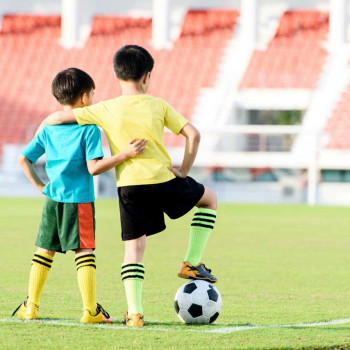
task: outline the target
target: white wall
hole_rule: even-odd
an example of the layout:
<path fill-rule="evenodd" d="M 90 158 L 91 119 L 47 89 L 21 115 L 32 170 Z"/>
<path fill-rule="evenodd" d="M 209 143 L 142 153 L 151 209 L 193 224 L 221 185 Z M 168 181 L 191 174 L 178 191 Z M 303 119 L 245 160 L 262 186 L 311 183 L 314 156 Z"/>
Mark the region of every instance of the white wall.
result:
<path fill-rule="evenodd" d="M 32 13 L 51 14 L 60 13 L 60 0 L 18 0 L 14 1 L 0 1 L 0 15 L 6 14 L 17 13 Z"/>
<path fill-rule="evenodd" d="M 327 205 L 333 205 L 350 206 L 350 183 L 321 183 L 318 187 L 318 204 Z"/>
<path fill-rule="evenodd" d="M 87 15 L 98 14 L 130 14 L 147 13 L 151 14 L 152 8 L 152 0 L 130 0 L 126 1 L 104 0 L 84 0 L 86 7 L 82 8 L 82 12 Z M 61 5 L 61 0 L 16 0 L 14 1 L 0 1 L 0 15 L 7 13 L 25 13 L 58 14 L 60 13 Z M 199 1 L 195 0 L 171 0 L 171 4 L 173 8 L 184 7 L 190 8 L 223 7 L 228 8 L 239 7 L 240 0 L 217 0 L 214 2 L 211 0 L 203 0 Z"/>
<path fill-rule="evenodd" d="M 78 20 L 81 26 L 88 26 L 93 16 L 97 14 L 118 14 L 132 16 L 152 16 L 152 0 L 130 0 L 126 1 L 106 0 L 82 0 L 83 4 Z M 266 35 L 268 42 L 269 33 L 274 31 L 274 29 L 269 29 L 271 22 L 277 21 L 281 13 L 288 8 L 300 9 L 304 8 L 316 8 L 324 10 L 328 10 L 329 4 L 329 0 L 260 0 L 260 35 L 263 42 Z M 179 27 L 186 9 L 191 8 L 197 9 L 204 8 L 240 8 L 241 0 L 170 0 L 171 13 L 170 20 L 170 35 L 173 40 L 177 37 Z M 59 15 L 61 11 L 61 0 L 26 0 L 4 1 L 0 1 L 0 19 L 5 14 L 17 13 L 34 14 L 54 14 Z M 267 34 L 264 34 L 264 27 L 266 27 Z"/>
<path fill-rule="evenodd" d="M 81 9 L 78 20 L 82 30 L 85 32 L 91 20 L 94 15 L 118 14 L 139 17 L 152 17 L 152 6 L 153 0 L 129 0 L 125 1 L 107 0 L 81 0 L 84 4 Z M 187 8 L 222 8 L 239 8 L 240 0 L 216 0 L 215 2 L 211 0 L 170 0 L 171 11 L 170 22 L 170 38 L 175 39 L 179 32 L 179 27 Z M 5 14 L 13 14 L 17 13 L 30 14 L 48 14 L 59 15 L 61 12 L 61 0 L 22 0 L 8 1 L 0 0 L 0 19 Z"/>
<path fill-rule="evenodd" d="M 138 9 L 140 11 L 151 11 L 152 7 L 152 0 L 130 0 L 126 1 L 104 0 L 85 0 L 86 8 L 82 10 L 86 13 L 97 13 L 101 14 L 108 13 L 129 13 Z M 17 0 L 13 1 L 0 1 L 0 14 L 9 13 L 35 13 L 52 14 L 60 12 L 61 0 Z M 240 0 L 190 0 L 171 0 L 172 6 L 175 7 L 200 8 L 215 7 L 238 8 L 240 5 Z M 289 8 L 328 8 L 329 0 L 260 0 L 261 6 L 279 6 L 283 5 Z"/>

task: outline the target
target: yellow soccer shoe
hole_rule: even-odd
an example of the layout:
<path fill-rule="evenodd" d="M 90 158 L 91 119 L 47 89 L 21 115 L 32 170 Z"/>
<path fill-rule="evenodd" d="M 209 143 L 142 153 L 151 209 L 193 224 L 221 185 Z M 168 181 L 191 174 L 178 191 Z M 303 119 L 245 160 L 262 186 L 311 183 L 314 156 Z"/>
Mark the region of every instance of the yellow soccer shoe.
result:
<path fill-rule="evenodd" d="M 139 313 L 135 314 L 128 314 L 128 311 L 125 311 L 124 320 L 123 322 L 126 326 L 131 327 L 143 327 L 144 325 L 143 319 L 143 315 Z"/>
<path fill-rule="evenodd" d="M 94 316 L 93 317 L 89 311 L 90 310 L 84 310 L 84 314 L 80 321 L 82 322 L 80 323 L 110 323 L 113 321 L 108 312 L 104 310 L 102 306 L 99 304 L 97 304 L 97 308 L 96 310 L 97 314 Z"/>
<path fill-rule="evenodd" d="M 17 310 L 18 312 L 18 317 L 22 319 L 29 320 L 37 319 L 38 317 L 37 309 L 38 311 L 39 307 L 32 303 L 28 304 L 27 305 L 27 301 L 24 301 L 23 303 L 19 305 L 15 311 L 13 312 L 12 317 L 16 314 Z"/>

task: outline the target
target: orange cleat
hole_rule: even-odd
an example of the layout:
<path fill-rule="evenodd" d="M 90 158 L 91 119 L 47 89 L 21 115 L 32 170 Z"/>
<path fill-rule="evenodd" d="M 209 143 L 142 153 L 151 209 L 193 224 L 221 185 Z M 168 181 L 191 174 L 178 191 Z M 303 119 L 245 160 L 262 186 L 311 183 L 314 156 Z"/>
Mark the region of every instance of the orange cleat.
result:
<path fill-rule="evenodd" d="M 206 266 L 202 263 L 196 266 L 191 265 L 189 262 L 183 262 L 183 263 L 178 274 L 179 278 L 198 280 L 203 280 L 212 283 L 217 283 L 218 279 L 214 276 L 211 274 L 211 270 L 205 267 Z"/>
<path fill-rule="evenodd" d="M 126 326 L 131 327 L 142 327 L 144 326 L 143 317 L 144 316 L 139 313 L 135 314 L 128 314 L 128 311 L 125 311 L 124 320 L 123 322 Z"/>

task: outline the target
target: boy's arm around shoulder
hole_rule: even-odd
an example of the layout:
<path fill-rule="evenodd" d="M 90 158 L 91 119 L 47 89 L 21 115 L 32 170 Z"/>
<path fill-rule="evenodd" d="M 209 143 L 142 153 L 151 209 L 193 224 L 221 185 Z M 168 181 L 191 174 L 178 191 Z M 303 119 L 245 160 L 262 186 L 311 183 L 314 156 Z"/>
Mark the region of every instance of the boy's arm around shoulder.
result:
<path fill-rule="evenodd" d="M 41 192 L 42 192 L 45 186 L 43 182 L 37 174 L 32 162 L 27 158 L 24 155 L 20 154 L 18 158 L 18 161 L 25 174 L 32 184 Z"/>
<path fill-rule="evenodd" d="M 185 178 L 188 174 L 191 169 L 194 162 L 197 154 L 200 141 L 200 133 L 191 123 L 187 123 L 181 130 L 180 132 L 186 139 L 185 149 L 184 156 L 182 164 L 180 168 L 176 168 L 172 167 L 168 169 L 173 172 L 176 177 Z"/>
<path fill-rule="evenodd" d="M 46 125 L 54 125 L 66 123 L 71 123 L 76 122 L 80 125 L 93 124 L 98 126 L 102 126 L 103 122 L 103 115 L 105 112 L 105 107 L 103 102 L 99 103 L 83 107 L 76 108 L 69 110 L 58 111 L 52 114 L 43 120 L 38 130 L 39 131 Z"/>
<path fill-rule="evenodd" d="M 71 123 L 76 122 L 76 119 L 73 110 L 66 110 L 62 111 L 58 111 L 53 113 L 43 120 L 38 129 L 36 133 L 36 135 L 47 125 L 54 125 L 66 123 Z"/>
<path fill-rule="evenodd" d="M 107 158 L 101 159 L 97 159 L 87 160 L 87 165 L 89 173 L 93 176 L 98 175 L 107 171 L 118 165 L 124 161 L 137 156 L 143 153 L 145 149 L 146 144 L 146 140 L 142 139 L 137 141 L 134 137 L 128 144 L 124 150 L 117 154 Z"/>

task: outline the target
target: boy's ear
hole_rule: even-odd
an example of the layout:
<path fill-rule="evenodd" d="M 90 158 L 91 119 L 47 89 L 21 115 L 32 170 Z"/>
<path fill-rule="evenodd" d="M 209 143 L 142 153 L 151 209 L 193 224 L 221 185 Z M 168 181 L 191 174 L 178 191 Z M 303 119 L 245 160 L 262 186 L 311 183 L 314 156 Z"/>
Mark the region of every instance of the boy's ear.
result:
<path fill-rule="evenodd" d="M 88 102 L 88 96 L 86 92 L 85 91 L 81 97 L 81 103 L 85 106 Z"/>
<path fill-rule="evenodd" d="M 145 73 L 142 80 L 143 84 L 147 84 L 150 78 L 151 74 L 151 72 L 146 72 L 148 73 Z"/>

